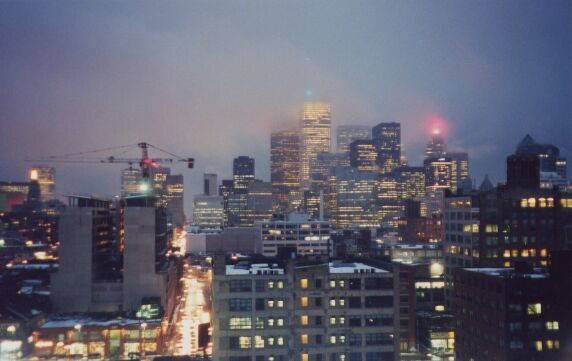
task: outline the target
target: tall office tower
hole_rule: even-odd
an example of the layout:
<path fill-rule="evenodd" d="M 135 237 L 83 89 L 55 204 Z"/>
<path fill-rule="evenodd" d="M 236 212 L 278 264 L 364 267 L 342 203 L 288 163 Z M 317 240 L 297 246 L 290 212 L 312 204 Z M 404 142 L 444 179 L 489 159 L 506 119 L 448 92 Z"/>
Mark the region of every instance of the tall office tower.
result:
<path fill-rule="evenodd" d="M 336 152 L 348 154 L 350 149 L 350 144 L 357 140 L 372 140 L 372 132 L 371 127 L 363 125 L 341 125 L 337 127 L 337 147 Z"/>
<path fill-rule="evenodd" d="M 227 264 L 222 255 L 214 259 L 213 282 L 213 361 L 247 360 L 304 361 L 327 360 L 371 360 L 382 361 L 395 359 L 396 339 L 394 325 L 394 293 L 392 273 L 363 263 L 338 261 L 310 264 L 306 262 L 293 260 L 287 263 L 282 262 L 267 264 Z"/>
<path fill-rule="evenodd" d="M 156 198 L 158 204 L 162 206 L 166 206 L 167 202 L 165 197 L 167 192 L 167 179 L 170 174 L 170 168 L 166 167 L 158 167 L 152 169 L 153 187 L 153 194 Z"/>
<path fill-rule="evenodd" d="M 447 152 L 446 155 L 450 158 L 453 163 L 453 178 L 455 186 L 455 189 L 461 189 L 465 182 L 470 181 L 469 174 L 469 164 L 468 153 L 464 152 Z"/>
<path fill-rule="evenodd" d="M 165 196 L 166 204 L 167 208 L 171 214 L 173 223 L 181 228 L 185 224 L 184 201 L 184 182 L 183 175 L 179 174 L 180 175 L 168 175 L 166 182 L 166 191 Z"/>
<path fill-rule="evenodd" d="M 444 234 L 443 247 L 445 266 L 445 302 L 448 308 L 452 306 L 453 271 L 456 268 L 466 268 L 473 267 L 478 264 L 479 252 L 479 195 L 477 191 L 472 194 L 466 195 L 450 195 L 444 199 L 444 208 L 443 212 Z"/>
<path fill-rule="evenodd" d="M 398 225 L 398 221 L 402 215 L 404 208 L 402 201 L 399 197 L 399 183 L 397 178 L 392 174 L 380 174 L 376 181 L 376 188 L 377 202 L 376 206 L 377 212 L 377 220 L 379 224 L 382 224 L 387 227 L 391 227 L 396 229 Z"/>
<path fill-rule="evenodd" d="M 247 156 L 239 156 L 233 160 L 233 187 L 235 192 L 246 192 L 250 183 L 252 183 L 255 179 L 255 159 Z"/>
<path fill-rule="evenodd" d="M 548 144 L 537 144 L 532 137 L 528 133 L 518 145 L 515 154 L 518 155 L 533 155 L 538 157 L 540 161 L 539 167 L 539 171 L 543 173 L 555 173 L 562 178 L 567 179 L 566 159 L 560 156 L 560 149 L 554 145 Z"/>
<path fill-rule="evenodd" d="M 445 156 L 440 156 L 438 157 L 429 157 L 424 159 L 425 178 L 426 192 L 433 192 L 440 189 L 444 190 L 449 188 L 454 194 L 457 190 L 457 180 L 455 176 L 456 172 L 456 164 L 451 157 Z"/>
<path fill-rule="evenodd" d="M 29 168 L 29 180 L 37 180 L 40 185 L 41 200 L 45 202 L 52 199 L 55 199 L 56 195 L 55 187 L 56 183 L 56 176 L 54 167 L 42 166 L 37 166 Z"/>
<path fill-rule="evenodd" d="M 398 183 L 398 194 L 401 199 L 406 199 L 419 198 L 425 196 L 425 172 L 423 167 L 413 167 L 403 166 L 395 169 L 393 173 Z"/>
<path fill-rule="evenodd" d="M 143 193 L 141 181 L 142 177 L 140 168 L 129 167 L 121 171 L 121 197 L 123 198 Z"/>
<path fill-rule="evenodd" d="M 379 171 L 382 173 L 389 173 L 401 164 L 401 130 L 400 123 L 393 122 L 391 123 L 381 123 L 372 128 L 372 139 L 376 148 L 378 156 L 377 157 L 377 163 L 379 167 Z"/>
<path fill-rule="evenodd" d="M 426 157 L 438 157 L 443 155 L 446 151 L 446 146 L 444 138 L 442 134 L 439 130 L 434 130 L 432 133 L 431 140 L 428 142 L 425 153 Z"/>
<path fill-rule="evenodd" d="M 219 187 L 219 196 L 223 197 L 223 201 L 225 224 L 226 225 L 228 224 L 229 208 L 229 199 L 232 192 L 233 186 L 233 180 L 222 180 L 221 184 Z"/>
<path fill-rule="evenodd" d="M 193 220 L 192 224 L 202 230 L 218 230 L 224 228 L 224 200 L 223 196 L 210 195 L 195 195 L 193 207 Z"/>
<path fill-rule="evenodd" d="M 122 274 L 120 265 L 118 261 L 120 251 L 112 236 L 112 230 L 114 226 L 114 218 L 110 201 L 101 199 L 85 197 L 69 197 L 69 206 L 61 211 L 59 228 L 60 232 L 59 263 L 58 271 L 52 275 L 51 286 L 51 295 L 53 307 L 56 312 L 111 312 L 120 310 L 122 301 L 121 288 Z M 115 295 L 111 290 L 114 284 L 120 286 Z M 97 287 L 97 284 L 109 283 L 110 287 Z"/>
<path fill-rule="evenodd" d="M 315 193 L 327 192 L 327 182 L 332 168 L 338 166 L 349 166 L 349 160 L 347 154 L 341 153 L 318 153 L 317 157 L 314 163 L 310 174 L 311 184 L 310 190 Z"/>
<path fill-rule="evenodd" d="M 217 174 L 209 173 L 205 173 L 203 177 L 203 195 L 212 196 L 216 196 L 218 193 L 218 189 Z"/>
<path fill-rule="evenodd" d="M 308 101 L 304 103 L 300 119 L 300 133 L 301 165 L 301 171 L 300 175 L 301 181 L 301 187 L 304 189 L 309 189 L 311 185 L 311 173 L 315 163 L 316 163 L 318 154 L 324 152 L 330 152 L 331 148 L 331 104 L 324 102 Z"/>
<path fill-rule="evenodd" d="M 334 167 L 330 178 L 331 200 L 330 218 L 334 228 L 368 228 L 380 226 L 377 220 L 376 193 L 377 174 L 373 172 L 363 172 L 351 167 Z"/>
<path fill-rule="evenodd" d="M 272 132 L 271 137 L 271 178 L 273 197 L 273 205 L 275 210 L 280 213 L 284 213 L 292 208 L 289 202 L 289 196 L 300 188 L 300 143 L 299 132 L 289 130 L 287 131 Z"/>
<path fill-rule="evenodd" d="M 247 223 L 252 224 L 256 221 L 268 220 L 272 218 L 272 184 L 269 182 L 256 181 L 249 184 L 247 199 L 247 207 L 249 215 L 252 219 Z"/>
<path fill-rule="evenodd" d="M 355 168 L 361 171 L 373 171 L 377 169 L 376 165 L 377 159 L 377 151 L 375 146 L 372 140 L 356 140 L 349 145 L 349 151 L 350 165 Z"/>

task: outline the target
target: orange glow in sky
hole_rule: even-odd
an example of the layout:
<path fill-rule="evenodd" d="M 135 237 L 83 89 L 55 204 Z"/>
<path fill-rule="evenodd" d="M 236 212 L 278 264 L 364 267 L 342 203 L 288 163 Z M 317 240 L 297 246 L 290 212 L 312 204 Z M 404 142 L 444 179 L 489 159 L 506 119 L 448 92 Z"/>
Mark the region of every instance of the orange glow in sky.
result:
<path fill-rule="evenodd" d="M 443 117 L 439 115 L 432 115 L 427 117 L 425 121 L 425 126 L 428 133 L 436 135 L 441 134 L 445 135 L 449 130 L 449 125 L 447 120 Z"/>

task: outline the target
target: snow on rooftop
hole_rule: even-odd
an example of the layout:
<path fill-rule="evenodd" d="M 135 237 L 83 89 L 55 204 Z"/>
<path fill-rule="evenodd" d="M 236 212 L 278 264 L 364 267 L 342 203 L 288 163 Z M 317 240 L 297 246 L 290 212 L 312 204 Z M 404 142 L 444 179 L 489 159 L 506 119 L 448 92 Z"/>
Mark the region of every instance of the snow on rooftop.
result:
<path fill-rule="evenodd" d="M 329 272 L 334 274 L 339 273 L 388 273 L 388 271 L 361 263 L 355 262 L 357 263 L 335 262 L 329 262 Z"/>
<path fill-rule="evenodd" d="M 52 318 L 40 326 L 41 329 L 58 328 L 73 328 L 78 324 L 84 327 L 104 327 L 119 326 L 140 325 L 144 323 L 155 326 L 160 326 L 160 319 L 144 319 L 146 320 L 123 318 L 111 318 L 107 319 L 103 318 L 93 318 L 86 315 L 71 315 L 69 316 L 61 316 Z"/>
<path fill-rule="evenodd" d="M 515 272 L 514 268 L 466 268 L 463 270 L 480 273 L 487 274 L 487 275 L 501 277 L 501 276 L 518 275 L 524 276 L 530 278 L 540 279 L 549 277 L 545 270 L 538 268 L 534 268 L 533 272 L 527 273 L 519 273 Z"/>
<path fill-rule="evenodd" d="M 246 275 L 250 274 L 261 275 L 280 275 L 284 274 L 284 269 L 279 268 L 276 264 L 271 265 L 267 264 L 253 264 L 249 265 L 237 264 L 235 265 L 226 265 L 226 275 Z"/>

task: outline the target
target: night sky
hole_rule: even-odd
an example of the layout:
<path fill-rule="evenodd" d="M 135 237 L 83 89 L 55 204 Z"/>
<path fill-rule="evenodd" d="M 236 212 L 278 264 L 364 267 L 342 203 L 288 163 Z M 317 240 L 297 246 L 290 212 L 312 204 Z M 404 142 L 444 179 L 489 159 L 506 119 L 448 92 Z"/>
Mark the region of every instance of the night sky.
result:
<path fill-rule="evenodd" d="M 376 124 L 383 121 L 401 121 L 404 147 L 411 164 L 419 166 L 432 122 L 444 122 L 449 149 L 469 151 L 472 177 L 479 182 L 486 173 L 496 182 L 504 180 L 505 158 L 527 132 L 540 142 L 554 143 L 572 161 L 572 1 L 285 1 L 94 1 L 0 1 L 0 180 L 23 180 L 28 166 L 24 159 L 135 143 L 144 140 L 181 155 L 196 157 L 196 170 L 173 167 L 175 173 L 183 172 L 186 178 L 186 204 L 191 205 L 192 194 L 201 193 L 200 179 L 205 171 L 219 173 L 219 178 L 231 175 L 232 158 L 241 154 L 256 157 L 257 178 L 269 180 L 269 131 L 297 125 L 297 116 L 307 90 L 312 88 L 315 98 L 332 102 L 334 124 Z M 57 165 L 58 191 L 110 194 L 118 192 L 120 165 Z"/>

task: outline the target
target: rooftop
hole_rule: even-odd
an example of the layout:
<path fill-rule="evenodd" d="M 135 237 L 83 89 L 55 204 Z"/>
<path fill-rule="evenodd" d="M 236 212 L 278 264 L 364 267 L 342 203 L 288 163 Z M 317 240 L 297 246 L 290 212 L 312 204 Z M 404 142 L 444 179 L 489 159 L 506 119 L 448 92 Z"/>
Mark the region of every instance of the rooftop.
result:
<path fill-rule="evenodd" d="M 81 325 L 83 327 L 101 327 L 124 326 L 140 325 L 144 323 L 148 325 L 156 326 L 160 326 L 160 319 L 142 319 L 120 318 L 115 318 L 112 316 L 94 316 L 79 314 L 75 314 L 73 315 L 55 315 L 49 318 L 45 323 L 40 326 L 40 329 L 63 328 L 73 328 L 77 325 Z"/>
<path fill-rule="evenodd" d="M 246 275 L 250 274 L 261 275 L 280 275 L 284 274 L 284 269 L 278 268 L 278 264 L 262 264 L 264 263 L 256 264 L 250 264 L 252 265 L 238 263 L 234 265 L 226 265 L 226 275 Z"/>
<path fill-rule="evenodd" d="M 367 265 L 363 263 L 355 262 L 357 263 L 335 262 L 329 262 L 329 274 L 356 273 L 388 273 L 388 271 L 378 268 Z"/>
<path fill-rule="evenodd" d="M 480 273 L 492 276 L 498 277 L 502 277 L 521 276 L 529 278 L 540 279 L 548 278 L 548 273 L 545 269 L 539 268 L 534 268 L 532 272 L 516 272 L 514 268 L 465 268 L 464 270 L 472 272 Z"/>

